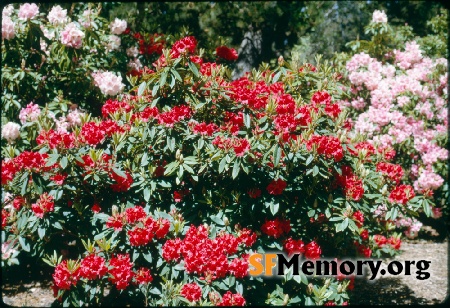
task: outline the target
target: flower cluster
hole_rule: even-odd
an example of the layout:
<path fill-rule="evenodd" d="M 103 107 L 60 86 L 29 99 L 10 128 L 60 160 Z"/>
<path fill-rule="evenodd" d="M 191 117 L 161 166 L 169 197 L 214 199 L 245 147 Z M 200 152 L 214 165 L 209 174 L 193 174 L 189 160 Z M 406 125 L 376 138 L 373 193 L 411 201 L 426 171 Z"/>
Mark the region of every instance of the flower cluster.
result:
<path fill-rule="evenodd" d="M 236 278 L 241 278 L 247 275 L 248 266 L 248 262 L 245 256 L 241 258 L 235 258 L 229 263 L 228 257 L 237 253 L 239 245 L 250 246 L 255 242 L 252 240 L 248 240 L 248 235 L 236 237 L 227 233 L 220 234 L 213 239 L 208 238 L 208 229 L 203 226 L 196 227 L 192 225 L 187 232 L 183 240 L 177 238 L 173 240 L 169 240 L 164 244 L 162 249 L 163 257 L 167 262 L 184 260 L 184 266 L 187 273 L 200 275 L 205 279 L 209 281 L 224 277 L 228 274 L 233 274 Z"/>
<path fill-rule="evenodd" d="M 261 227 L 261 231 L 267 235 L 270 236 L 277 238 L 283 235 L 288 233 L 291 229 L 290 221 L 288 220 L 281 220 L 278 218 L 274 219 L 276 220 L 266 220 L 264 224 Z"/>
<path fill-rule="evenodd" d="M 125 85 L 122 82 L 122 77 L 115 74 L 112 72 L 107 71 L 103 72 L 95 72 L 91 74 L 94 80 L 94 85 L 98 87 L 102 93 L 106 96 L 113 96 L 123 91 Z"/>

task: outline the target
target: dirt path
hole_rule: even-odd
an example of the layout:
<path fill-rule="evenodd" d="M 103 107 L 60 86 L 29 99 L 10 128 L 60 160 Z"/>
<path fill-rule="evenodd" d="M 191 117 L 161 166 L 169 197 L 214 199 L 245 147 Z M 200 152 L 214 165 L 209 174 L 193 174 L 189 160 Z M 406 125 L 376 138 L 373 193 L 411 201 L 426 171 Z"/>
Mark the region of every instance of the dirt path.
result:
<path fill-rule="evenodd" d="M 355 282 L 355 290 L 351 296 L 351 304 L 356 305 L 395 305 L 426 304 L 435 304 L 443 302 L 449 294 L 448 278 L 449 274 L 448 261 L 448 242 L 437 243 L 422 241 L 403 243 L 401 249 L 403 253 L 394 259 L 399 261 L 410 260 L 423 260 L 432 261 L 428 270 L 430 274 L 430 278 L 426 280 L 416 280 L 415 269 L 410 276 L 403 275 L 395 276 L 386 275 L 372 282 L 357 279 Z M 37 282 L 28 280 L 21 280 L 14 283 L 2 280 L 2 299 L 5 304 L 17 307 L 25 306 L 30 307 L 49 307 L 54 300 L 52 291 L 50 287 L 49 273 L 37 272 L 30 277 L 42 277 L 41 282 Z M 382 264 L 387 264 L 388 260 Z"/>

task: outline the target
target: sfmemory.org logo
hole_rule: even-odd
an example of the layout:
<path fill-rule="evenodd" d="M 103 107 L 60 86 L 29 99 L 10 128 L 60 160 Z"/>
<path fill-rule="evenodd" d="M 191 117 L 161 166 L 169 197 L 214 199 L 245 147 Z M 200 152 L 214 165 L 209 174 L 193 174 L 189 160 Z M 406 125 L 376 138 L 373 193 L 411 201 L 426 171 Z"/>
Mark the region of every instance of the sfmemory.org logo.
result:
<path fill-rule="evenodd" d="M 379 274 L 383 276 L 388 273 L 391 275 L 410 275 L 415 274 L 417 280 L 425 280 L 430 277 L 429 268 L 431 261 L 422 260 L 414 261 L 390 261 L 387 265 L 387 269 L 381 268 L 383 262 L 380 260 L 369 259 L 359 260 L 335 260 L 329 259 L 307 260 L 302 259 L 300 254 L 294 254 L 290 256 L 280 253 L 272 253 L 262 254 L 256 253 L 249 256 L 249 263 L 251 267 L 248 273 L 252 276 L 265 276 L 270 277 L 283 276 L 286 270 L 292 269 L 292 275 L 300 275 L 300 272 L 307 276 L 336 276 L 340 274 L 348 276 L 365 276 L 368 269 L 371 274 L 370 280 L 375 279 Z"/>

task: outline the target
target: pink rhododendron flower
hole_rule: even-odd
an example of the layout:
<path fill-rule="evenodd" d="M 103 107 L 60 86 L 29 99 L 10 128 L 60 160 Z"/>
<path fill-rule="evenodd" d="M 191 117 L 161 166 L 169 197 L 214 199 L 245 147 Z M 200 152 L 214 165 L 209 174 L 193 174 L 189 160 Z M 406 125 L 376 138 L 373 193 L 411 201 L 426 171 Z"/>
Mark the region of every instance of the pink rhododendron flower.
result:
<path fill-rule="evenodd" d="M 50 23 L 52 23 L 53 25 L 57 25 L 64 24 L 66 21 L 67 23 L 67 11 L 66 9 L 62 9 L 62 7 L 58 5 L 54 6 L 53 6 L 47 17 Z"/>
<path fill-rule="evenodd" d="M 119 35 L 123 33 L 127 28 L 127 22 L 124 20 L 120 20 L 122 19 L 115 18 L 115 19 L 109 26 L 110 29 L 112 34 Z"/>
<path fill-rule="evenodd" d="M 32 19 L 39 13 L 39 9 L 37 5 L 34 3 L 26 3 L 22 5 L 20 5 L 20 6 L 18 15 L 19 19 L 25 20 Z"/>
<path fill-rule="evenodd" d="M 114 72 L 105 71 L 107 72 L 95 72 L 91 74 L 94 79 L 94 85 L 100 88 L 100 91 L 105 95 L 113 96 L 118 94 L 123 91 L 125 85 L 122 82 L 122 77 L 113 73 Z"/>
<path fill-rule="evenodd" d="M 80 49 L 82 47 L 83 39 L 85 35 L 83 31 L 80 30 L 76 24 L 72 22 L 67 25 L 61 33 L 61 43 L 69 47 L 72 47 L 76 49 Z"/>
<path fill-rule="evenodd" d="M 7 40 L 11 39 L 15 37 L 15 24 L 11 19 L 9 16 L 3 16 L 2 19 L 2 39 L 7 39 Z"/>
<path fill-rule="evenodd" d="M 380 11 L 381 10 L 375 10 L 373 13 L 372 18 L 372 22 L 375 23 L 387 23 L 388 19 L 387 18 L 386 12 L 385 14 L 384 10 Z"/>

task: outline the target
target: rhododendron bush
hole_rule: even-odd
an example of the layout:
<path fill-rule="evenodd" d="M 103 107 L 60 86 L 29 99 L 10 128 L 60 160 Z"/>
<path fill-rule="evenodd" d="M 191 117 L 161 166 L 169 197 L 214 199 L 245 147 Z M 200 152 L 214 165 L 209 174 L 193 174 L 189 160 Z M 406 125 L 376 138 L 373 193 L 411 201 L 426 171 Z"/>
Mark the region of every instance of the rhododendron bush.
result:
<path fill-rule="evenodd" d="M 118 74 L 101 72 L 93 73 L 91 82 L 107 95 L 98 110 L 63 109 L 59 117 L 47 106 L 29 103 L 21 107 L 16 117 L 2 127 L 2 241 L 2 265 L 17 263 L 17 252 L 26 253 L 54 267 L 53 281 L 56 303 L 65 306 L 100 305 L 217 305 L 348 304 L 355 278 L 343 274 L 322 278 L 288 273 L 278 278 L 248 276 L 250 254 L 278 251 L 288 254 L 299 253 L 306 259 L 330 258 L 335 259 L 395 256 L 401 245 L 401 234 L 394 232 L 396 218 L 410 219 L 420 208 L 426 208 L 429 196 L 417 194 L 413 185 L 402 182 L 405 169 L 393 161 L 395 154 L 391 146 L 374 146 L 361 135 L 355 135 L 347 114 L 338 103 L 346 98 L 340 74 L 318 56 L 315 65 L 283 61 L 274 69 L 264 66 L 232 81 L 227 63 L 237 59 L 236 51 L 223 45 L 215 49 L 216 62 L 209 62 L 193 36 L 186 36 L 146 57 L 147 65 L 129 75 L 130 90 L 114 85 Z M 82 35 L 70 23 L 65 26 L 70 36 L 70 48 L 76 50 Z M 48 21 L 59 25 L 68 22 L 63 12 L 55 8 Z M 112 35 L 117 35 L 126 27 L 119 19 L 109 25 Z M 140 47 L 156 43 L 147 37 L 138 39 Z"/>
<path fill-rule="evenodd" d="M 132 78 L 133 88 L 129 93 L 105 100 L 99 117 L 79 113 L 66 131 L 57 130 L 58 120 L 46 117 L 47 110 L 28 106 L 37 115 L 26 119 L 40 123 L 41 130 L 35 138 L 24 134 L 30 144 L 27 150 L 16 154 L 13 141 L 5 149 L 6 158 L 2 163 L 2 187 L 8 195 L 4 205 L 2 226 L 9 242 L 55 266 L 54 279 L 55 297 L 65 305 L 103 304 L 124 298 L 149 305 L 155 304 L 174 305 L 196 302 L 223 305 L 299 303 L 320 304 L 327 302 L 342 304 L 348 301 L 347 291 L 353 288 L 353 277 L 340 276 L 326 279 L 287 275 L 282 280 L 248 276 L 248 254 L 273 250 L 302 253 L 306 259 L 383 256 L 397 253 L 400 245 L 399 235 L 392 233 L 392 220 L 401 214 L 406 216 L 419 205 L 411 201 L 415 191 L 386 169 L 402 167 L 389 163 L 392 156 L 389 148 L 375 148 L 362 139 L 350 139 L 351 124 L 336 103 L 341 97 L 337 74 L 332 74 L 327 63 L 301 66 L 297 63 L 286 63 L 273 71 L 263 67 L 233 81 L 229 79 L 226 65 L 199 60 L 194 37 L 186 37 L 164 51 L 153 67 Z M 63 240 L 73 242 L 78 251 L 73 255 L 57 256 Z M 373 213 L 381 204 L 385 205 L 391 219 L 376 217 Z"/>
<path fill-rule="evenodd" d="M 448 96 L 447 89 L 448 79 L 447 58 L 431 58 L 424 55 L 423 48 L 415 40 L 399 42 L 397 48 L 386 48 L 389 44 L 381 45 L 381 42 L 391 42 L 392 30 L 387 23 L 387 19 L 380 22 L 379 13 L 374 13 L 374 18 L 365 30 L 373 35 L 372 42 L 352 42 L 353 46 L 361 44 L 360 52 L 352 56 L 346 64 L 346 74 L 350 83 L 350 98 L 340 101 L 340 106 L 346 106 L 354 120 L 354 133 L 366 136 L 368 141 L 375 147 L 389 147 L 396 151 L 392 162 L 402 165 L 403 171 L 386 165 L 381 170 L 406 181 L 412 185 L 415 193 L 429 196 L 424 201 L 423 209 L 426 215 L 438 218 L 442 216 L 442 208 L 446 205 L 445 201 L 448 197 L 448 172 L 447 168 L 448 152 L 446 148 L 448 123 L 447 104 Z M 404 229 L 407 237 L 416 237 L 422 223 L 413 218 L 401 218 L 396 223 L 398 227 Z"/>

